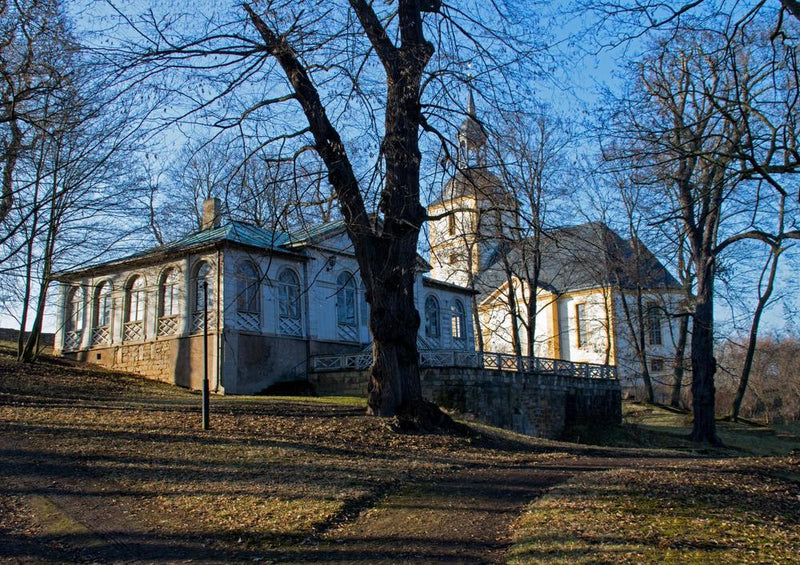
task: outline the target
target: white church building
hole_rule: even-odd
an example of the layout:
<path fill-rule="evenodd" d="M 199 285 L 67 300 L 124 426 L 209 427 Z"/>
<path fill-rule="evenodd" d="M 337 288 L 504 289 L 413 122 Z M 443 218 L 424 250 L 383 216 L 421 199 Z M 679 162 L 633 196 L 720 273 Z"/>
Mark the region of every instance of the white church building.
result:
<path fill-rule="evenodd" d="M 211 389 L 217 393 L 240 394 L 257 393 L 281 381 L 304 379 L 313 356 L 369 351 L 368 306 L 352 247 L 342 222 L 333 222 L 313 229 L 287 233 L 273 232 L 241 222 L 222 223 L 216 198 L 205 201 L 203 229 L 183 239 L 125 258 L 59 274 L 61 293 L 55 348 L 57 353 L 186 387 L 200 388 L 204 372 L 204 346 Z M 424 348 L 471 350 L 475 347 L 472 320 L 467 314 L 471 290 L 424 276 L 431 267 L 420 257 L 414 296 L 428 329 Z M 208 323 L 208 339 L 204 345 L 204 328 Z"/>
<path fill-rule="evenodd" d="M 199 389 L 207 361 L 211 388 L 218 393 L 255 394 L 279 382 L 304 379 L 312 369 L 312 359 L 347 354 L 363 358 L 370 349 L 369 312 L 355 257 L 342 221 L 290 233 L 274 232 L 236 221 L 222 222 L 217 199 L 204 202 L 202 229 L 178 241 L 117 260 L 59 274 L 61 289 L 55 348 L 57 353 L 179 385 Z M 524 327 L 531 295 L 528 279 L 521 275 L 530 267 L 529 240 L 520 236 L 518 202 L 486 165 L 486 134 L 478 121 L 470 93 L 468 115 L 459 132 L 459 172 L 445 184 L 439 198 L 429 205 L 430 263 L 419 257 L 414 299 L 422 321 L 418 342 L 421 350 L 457 352 L 447 359 L 471 359 L 473 364 L 516 370 L 530 349 L 556 373 L 559 359 L 575 373 L 575 363 L 598 365 L 603 376 L 614 365 L 624 391 L 632 392 L 640 382 L 641 364 L 635 350 L 625 301 L 633 295 L 632 282 L 619 267 L 632 257 L 633 244 L 598 222 L 549 231 L 536 248 L 541 265 L 536 291 L 534 344 Z M 676 312 L 683 298 L 678 283 L 648 250 L 637 242 L 647 275 L 637 286 L 645 305 L 647 367 L 655 382 L 670 380 L 677 332 Z M 510 361 L 489 357 L 488 352 L 513 356 Z"/>
<path fill-rule="evenodd" d="M 521 227 L 519 201 L 486 164 L 486 134 L 476 117 L 471 92 L 467 117 L 459 131 L 459 172 L 445 184 L 439 197 L 427 207 L 429 216 L 437 219 L 428 223 L 433 278 L 473 289 L 470 311 L 479 330 L 484 351 L 525 355 L 530 351 L 539 358 L 615 366 L 624 392 L 634 395 L 642 383 L 642 357 L 655 386 L 657 396 L 667 394 L 672 378 L 679 322 L 677 316 L 685 297 L 680 285 L 641 241 L 626 240 L 600 222 L 540 231 L 538 241 Z M 644 356 L 638 354 L 634 342 L 644 339 Z M 534 261 L 538 262 L 538 277 L 532 278 Z M 641 295 L 642 321 L 636 318 Z M 532 298 L 531 280 L 536 282 L 535 302 Z"/>

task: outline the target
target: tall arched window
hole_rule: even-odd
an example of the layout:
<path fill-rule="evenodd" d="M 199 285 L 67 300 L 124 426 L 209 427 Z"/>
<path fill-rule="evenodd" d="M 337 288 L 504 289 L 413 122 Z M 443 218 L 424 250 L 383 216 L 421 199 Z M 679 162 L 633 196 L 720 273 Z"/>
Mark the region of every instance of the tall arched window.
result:
<path fill-rule="evenodd" d="M 251 261 L 244 261 L 238 265 L 237 272 L 237 309 L 239 312 L 252 313 L 260 313 L 260 280 L 257 268 Z"/>
<path fill-rule="evenodd" d="M 457 299 L 455 299 L 451 308 L 451 324 L 452 338 L 457 341 L 461 342 L 466 340 L 465 315 L 464 307 L 461 301 Z"/>
<path fill-rule="evenodd" d="M 171 268 L 163 273 L 159 285 L 159 316 L 162 317 L 174 316 L 179 314 L 180 273 L 177 269 Z"/>
<path fill-rule="evenodd" d="M 172 335 L 177 332 L 179 315 L 180 277 L 180 272 L 174 268 L 170 268 L 163 272 L 159 281 L 158 298 L 158 312 L 157 335 L 162 336 Z"/>
<path fill-rule="evenodd" d="M 140 276 L 134 276 L 128 283 L 126 290 L 126 297 L 125 320 L 127 322 L 143 321 L 145 312 L 146 302 L 145 279 Z"/>
<path fill-rule="evenodd" d="M 261 306 L 260 293 L 261 289 L 259 273 L 257 267 L 250 261 L 243 261 L 237 267 L 236 275 L 237 303 L 238 321 L 242 329 L 254 331 L 259 331 L 261 328 Z"/>
<path fill-rule="evenodd" d="M 662 309 L 654 302 L 647 303 L 646 312 L 646 318 L 648 341 L 650 345 L 662 345 Z"/>
<path fill-rule="evenodd" d="M 145 281 L 143 277 L 139 276 L 133 276 L 126 285 L 124 314 L 123 341 L 140 341 L 144 339 L 144 323 L 146 303 L 146 296 Z"/>
<path fill-rule="evenodd" d="M 69 292 L 66 307 L 66 331 L 81 331 L 83 327 L 84 294 L 82 287 L 73 287 Z"/>
<path fill-rule="evenodd" d="M 97 345 L 108 344 L 110 341 L 110 330 L 112 315 L 112 288 L 111 283 L 107 281 L 102 281 L 96 288 L 93 306 L 93 314 L 92 345 Z"/>
<path fill-rule="evenodd" d="M 208 308 L 207 316 L 209 321 L 209 325 L 212 325 L 213 302 L 214 296 L 212 271 L 211 266 L 208 262 L 202 261 L 195 268 L 195 274 L 193 278 L 193 295 L 194 299 L 192 303 L 192 331 L 202 331 L 204 328 L 204 319 L 206 307 Z"/>
<path fill-rule="evenodd" d="M 300 288 L 299 278 L 293 270 L 286 268 L 278 275 L 279 326 L 279 332 L 290 335 L 302 335 L 301 315 Z"/>
<path fill-rule="evenodd" d="M 340 339 L 351 341 L 357 341 L 358 336 L 357 327 L 356 302 L 356 284 L 353 275 L 345 270 L 338 276 L 337 281 L 336 307 L 338 335 Z"/>
<path fill-rule="evenodd" d="M 440 336 L 440 313 L 438 300 L 432 295 L 428 295 L 425 301 L 424 315 L 425 327 L 425 337 L 431 339 L 438 340 Z"/>
<path fill-rule="evenodd" d="M 65 304 L 64 321 L 64 350 L 74 350 L 80 348 L 83 327 L 84 307 L 84 293 L 82 287 L 76 286 L 68 291 Z"/>

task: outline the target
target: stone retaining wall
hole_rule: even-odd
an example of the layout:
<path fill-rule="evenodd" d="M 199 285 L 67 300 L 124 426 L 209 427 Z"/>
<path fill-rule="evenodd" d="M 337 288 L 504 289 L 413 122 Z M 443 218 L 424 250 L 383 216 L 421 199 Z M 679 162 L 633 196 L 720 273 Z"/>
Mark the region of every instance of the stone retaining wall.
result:
<path fill-rule="evenodd" d="M 538 437 L 557 438 L 567 424 L 588 422 L 605 423 L 619 423 L 621 419 L 621 389 L 618 381 L 569 377 L 547 374 L 535 374 L 467 368 L 423 368 L 421 372 L 423 395 L 444 408 L 484 423 Z M 365 396 L 369 371 L 341 371 L 337 372 L 310 374 L 309 379 L 320 395 L 346 395 Z"/>

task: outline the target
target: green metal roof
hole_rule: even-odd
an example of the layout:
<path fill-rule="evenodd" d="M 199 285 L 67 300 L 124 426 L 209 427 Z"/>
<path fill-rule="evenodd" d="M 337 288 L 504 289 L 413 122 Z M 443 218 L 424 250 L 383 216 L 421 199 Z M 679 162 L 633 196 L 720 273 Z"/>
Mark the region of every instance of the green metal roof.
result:
<path fill-rule="evenodd" d="M 177 241 L 163 245 L 154 247 L 120 258 L 101 262 L 77 269 L 59 272 L 56 276 L 66 275 L 123 263 L 152 256 L 160 256 L 222 242 L 234 243 L 267 250 L 276 250 L 281 249 L 285 252 L 292 252 L 284 246 L 289 242 L 289 235 L 282 232 L 271 231 L 252 225 L 236 221 L 231 221 L 217 228 L 204 230 L 193 233 Z"/>
<path fill-rule="evenodd" d="M 293 246 L 303 246 L 313 241 L 321 239 L 330 234 L 344 228 L 346 223 L 342 220 L 325 223 L 310 227 L 292 231 L 286 236 L 288 240 L 287 243 Z"/>

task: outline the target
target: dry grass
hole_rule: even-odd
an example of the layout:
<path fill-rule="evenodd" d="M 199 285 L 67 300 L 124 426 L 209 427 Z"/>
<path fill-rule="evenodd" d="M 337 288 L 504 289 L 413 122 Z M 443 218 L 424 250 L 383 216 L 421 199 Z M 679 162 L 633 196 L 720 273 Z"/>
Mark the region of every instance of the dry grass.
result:
<path fill-rule="evenodd" d="M 209 563 L 269 561 L 391 563 L 400 550 L 416 556 L 425 542 L 440 562 L 465 562 L 457 544 L 487 531 L 506 532 L 524 504 L 548 489 L 515 523 L 514 559 L 520 563 L 648 563 L 677 561 L 680 551 L 698 562 L 797 562 L 799 507 L 796 459 L 688 459 L 674 452 L 592 448 L 534 439 L 475 425 L 473 437 L 397 434 L 387 421 L 364 416 L 362 399 L 212 398 L 212 430 L 200 430 L 199 395 L 170 386 L 49 358 L 34 366 L 18 364 L 0 350 L 0 563 L 107 562 L 100 553 L 75 556 L 75 547 L 135 551 L 140 561 L 170 563 L 187 559 Z M 496 559 L 504 541 L 485 554 L 486 544 L 472 546 L 475 563 Z M 509 499 L 491 507 L 493 492 L 502 492 Z M 97 532 L 114 538 L 113 545 L 98 541 Z M 441 517 L 440 522 L 424 523 L 425 515 Z M 504 487 L 512 475 L 517 480 L 512 491 Z M 390 515 L 393 539 L 385 536 Z M 453 548 L 453 558 L 441 553 L 443 547 Z M 455 506 L 459 524 L 448 517 Z M 472 485 L 465 491 L 461 477 Z"/>
<path fill-rule="evenodd" d="M 516 544 L 512 549 L 513 564 L 661 563 L 688 564 L 730 563 L 751 564 L 800 564 L 800 491 L 797 484 L 783 480 L 768 472 L 798 465 L 797 459 L 767 463 L 763 461 L 696 462 L 689 467 L 681 465 L 666 469 L 616 469 L 585 474 L 555 488 L 543 498 L 532 504 L 516 524 Z"/>

